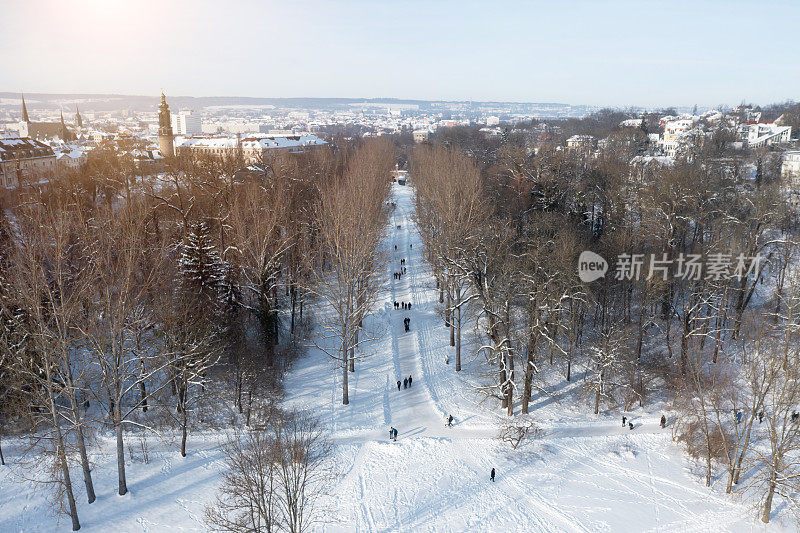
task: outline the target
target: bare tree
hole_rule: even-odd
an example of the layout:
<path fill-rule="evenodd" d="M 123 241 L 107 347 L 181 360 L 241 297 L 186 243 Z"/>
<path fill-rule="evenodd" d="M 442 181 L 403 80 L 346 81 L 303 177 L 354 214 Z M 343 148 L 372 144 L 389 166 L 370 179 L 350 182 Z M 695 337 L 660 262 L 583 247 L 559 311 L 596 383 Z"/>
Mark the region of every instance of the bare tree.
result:
<path fill-rule="evenodd" d="M 382 142 L 363 146 L 349 161 L 347 170 L 339 180 L 332 179 L 322 190 L 317 220 L 322 246 L 322 263 L 316 270 L 309 291 L 316 295 L 330 311 L 323 314 L 318 347 L 336 361 L 342 372 L 342 404 L 349 404 L 348 384 L 349 360 L 355 356 L 352 351 L 372 338 L 356 335 L 360 325 L 372 309 L 383 281 L 377 276 L 384 259 L 379 244 L 386 221 L 385 199 L 388 192 L 388 178 L 393 156 L 392 146 Z"/>
<path fill-rule="evenodd" d="M 206 520 L 212 529 L 220 531 L 257 532 L 287 531 L 297 533 L 307 531 L 321 519 L 318 503 L 318 497 L 325 493 L 331 477 L 329 468 L 330 444 L 325 435 L 325 431 L 316 419 L 307 414 L 299 412 L 282 412 L 272 409 L 257 428 L 232 437 L 224 447 L 228 467 L 216 503 L 206 509 Z"/>
<path fill-rule="evenodd" d="M 223 448 L 228 471 L 223 475 L 223 479 L 216 502 L 205 510 L 206 522 L 212 530 L 230 532 L 262 532 L 271 533 L 280 529 L 280 513 L 276 506 L 280 496 L 278 475 L 277 444 L 269 433 L 262 430 L 249 430 L 230 438 Z"/>
<path fill-rule="evenodd" d="M 124 447 L 124 425 L 137 424 L 129 416 L 140 408 L 142 399 L 132 403 L 127 402 L 131 391 L 141 391 L 140 385 L 163 371 L 166 365 L 153 351 L 137 352 L 135 332 L 144 318 L 140 311 L 143 306 L 147 307 L 152 299 L 152 292 L 161 276 L 160 269 L 165 256 L 163 244 L 152 240 L 138 222 L 144 215 L 141 204 L 132 203 L 104 213 L 103 217 L 86 226 L 86 240 L 92 258 L 91 271 L 93 293 L 87 308 L 85 325 L 81 330 L 93 357 L 100 379 L 99 397 L 103 398 L 116 434 L 119 495 L 127 494 Z M 151 390 L 147 395 L 154 395 L 158 390 Z M 161 386 L 166 386 L 166 379 Z"/>

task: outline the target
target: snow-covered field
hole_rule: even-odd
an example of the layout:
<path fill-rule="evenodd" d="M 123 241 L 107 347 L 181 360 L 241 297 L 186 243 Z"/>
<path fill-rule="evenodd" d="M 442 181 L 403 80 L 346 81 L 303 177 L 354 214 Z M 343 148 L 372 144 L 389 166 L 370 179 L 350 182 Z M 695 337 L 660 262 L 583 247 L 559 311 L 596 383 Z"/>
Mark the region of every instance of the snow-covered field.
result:
<path fill-rule="evenodd" d="M 468 358 L 460 375 L 445 360 L 452 352 L 447 331 L 436 314 L 438 298 L 430 272 L 421 257 L 422 246 L 411 219 L 413 188 L 394 186 L 396 209 L 384 243 L 391 258 L 379 310 L 366 327 L 384 334 L 362 350 L 370 355 L 359 362 L 351 375 L 350 406 L 341 406 L 340 372 L 332 370 L 330 358 L 315 349 L 296 364 L 286 379 L 287 404 L 312 409 L 331 427 L 338 480 L 321 503 L 327 510 L 326 522 L 318 526 L 323 531 L 794 531 L 798 528 L 784 515 L 765 527 L 750 506 L 716 488 L 707 489 L 671 437 L 670 430 L 658 428 L 659 412 L 633 412 L 634 431 L 623 428 L 615 412 L 592 417 L 588 405 L 576 403 L 573 387 L 553 375 L 548 394 L 538 394 L 532 403 L 533 417 L 545 433 L 515 450 L 495 438 L 503 416 L 494 400 L 486 400 L 475 391 L 477 362 Z M 188 457 L 181 458 L 176 445 L 149 438 L 149 463 L 144 463 L 135 437 L 127 441 L 134 454 L 128 471 L 130 495 L 117 497 L 112 440 L 102 442 L 93 455 L 98 501 L 90 506 L 83 499 L 79 469 L 73 470 L 81 517 L 85 531 L 203 531 L 202 508 L 214 498 L 221 471 L 220 435 L 208 434 L 191 437 Z M 24 475 L 32 466 L 0 467 L 0 531 L 54 531 L 55 518 L 47 510 L 45 490 L 34 492 Z M 392 278 L 401 258 L 406 258 L 407 273 L 400 281 Z M 396 381 L 413 375 L 413 386 L 398 391 Z M 411 311 L 393 310 L 394 301 L 413 302 Z M 388 440 L 390 425 L 398 430 L 397 443 Z M 447 413 L 456 418 L 452 429 L 443 425 Z M 5 448 L 8 460 L 18 455 L 13 444 Z M 411 318 L 411 332 L 403 332 L 403 317 Z M 60 530 L 69 531 L 69 520 L 61 519 Z M 496 482 L 488 480 L 491 468 L 497 469 Z"/>

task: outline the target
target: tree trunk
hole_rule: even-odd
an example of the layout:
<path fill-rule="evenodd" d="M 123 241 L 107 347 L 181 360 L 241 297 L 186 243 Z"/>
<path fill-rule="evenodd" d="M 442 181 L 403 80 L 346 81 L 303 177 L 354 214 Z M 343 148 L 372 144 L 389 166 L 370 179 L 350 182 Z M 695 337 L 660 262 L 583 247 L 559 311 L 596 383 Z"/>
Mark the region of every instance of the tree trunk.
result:
<path fill-rule="evenodd" d="M 241 368 L 241 363 L 237 362 L 236 379 L 236 402 L 238 409 L 239 414 L 243 414 L 243 404 L 242 400 L 243 386 L 243 374 Z"/>
<path fill-rule="evenodd" d="M 521 410 L 523 414 L 527 414 L 529 411 L 529 404 L 531 400 L 532 394 L 533 363 L 533 358 L 532 353 L 529 349 L 526 361 L 526 366 L 524 374 L 524 378 L 523 393 L 521 401 Z"/>
<path fill-rule="evenodd" d="M 753 419 L 752 417 L 758 415 L 752 414 L 745 435 L 742 448 L 738 456 L 733 477 L 733 483 L 738 484 L 743 462 L 744 457 L 749 447 L 751 430 L 752 429 Z"/>
<path fill-rule="evenodd" d="M 358 342 L 359 331 L 356 327 L 354 334 L 354 342 L 350 349 L 350 363 L 349 361 L 350 369 L 349 367 L 350 372 L 355 372 L 354 364 L 355 366 L 355 358 L 354 354 L 355 346 Z"/>
<path fill-rule="evenodd" d="M 509 370 L 508 377 L 508 381 L 506 385 L 507 390 L 506 394 L 507 414 L 509 416 L 513 416 L 513 401 L 514 367 L 513 355 L 509 351 L 506 356 L 507 360 L 507 366 Z"/>
<path fill-rule="evenodd" d="M 4 458 L 2 450 L 2 446 L 1 439 L 2 437 L 0 433 L 0 465 L 4 466 L 5 464 Z"/>
<path fill-rule="evenodd" d="M 184 405 L 182 412 L 182 430 L 181 453 L 181 457 L 186 457 L 186 453 L 187 433 L 188 420 L 186 406 Z"/>
<path fill-rule="evenodd" d="M 87 496 L 89 504 L 93 503 L 96 499 L 91 472 L 90 464 L 88 458 L 85 441 L 83 430 L 81 425 L 79 422 L 76 428 L 76 435 L 80 456 Z"/>
<path fill-rule="evenodd" d="M 767 496 L 765 500 L 763 511 L 761 519 L 763 523 L 769 523 L 772 504 L 773 499 L 776 487 L 776 480 L 777 474 L 774 468 L 772 468 L 770 476 L 769 486 Z"/>
<path fill-rule="evenodd" d="M 461 310 L 460 305 L 456 310 L 457 325 L 456 332 L 456 364 L 455 369 L 457 372 L 461 371 Z"/>
<path fill-rule="evenodd" d="M 295 319 L 297 303 L 297 289 L 292 285 L 291 294 L 291 323 L 290 330 L 291 334 L 295 334 Z"/>
<path fill-rule="evenodd" d="M 342 401 L 343 405 L 349 405 L 348 384 L 348 368 L 347 345 L 346 340 L 343 340 L 342 351 Z M 344 339 L 347 338 L 345 334 Z"/>
<path fill-rule="evenodd" d="M 140 380 L 139 383 L 140 395 L 141 401 L 140 399 L 140 404 L 142 407 L 143 412 L 147 413 L 148 407 L 148 403 L 147 399 L 146 386 L 144 381 Z"/>
<path fill-rule="evenodd" d="M 501 404 L 501 408 L 508 408 L 508 397 L 505 393 L 505 389 L 507 378 L 507 374 L 502 355 L 498 359 L 498 364 L 500 368 L 499 377 L 499 383 L 501 388 L 502 396 Z"/>
<path fill-rule="evenodd" d="M 595 398 L 594 413 L 596 416 L 599 412 L 599 406 L 601 394 L 601 386 L 598 384 L 596 387 Z M 602 379 L 602 372 L 601 374 L 601 381 Z"/>
<path fill-rule="evenodd" d="M 117 405 L 114 417 L 115 419 L 116 441 L 116 446 L 118 470 L 118 494 L 122 496 L 128 493 L 126 477 L 125 461 L 122 422 L 120 419 L 121 415 L 119 405 Z"/>
<path fill-rule="evenodd" d="M 56 423 L 55 427 L 57 444 L 57 454 L 60 467 L 62 471 L 64 486 L 68 501 L 72 523 L 72 531 L 80 530 L 81 526 L 78 518 L 76 502 L 74 496 L 73 488 L 71 482 L 70 474 L 60 426 Z M 54 403 L 51 409 L 55 409 Z M 53 414 L 55 420 L 55 412 Z"/>

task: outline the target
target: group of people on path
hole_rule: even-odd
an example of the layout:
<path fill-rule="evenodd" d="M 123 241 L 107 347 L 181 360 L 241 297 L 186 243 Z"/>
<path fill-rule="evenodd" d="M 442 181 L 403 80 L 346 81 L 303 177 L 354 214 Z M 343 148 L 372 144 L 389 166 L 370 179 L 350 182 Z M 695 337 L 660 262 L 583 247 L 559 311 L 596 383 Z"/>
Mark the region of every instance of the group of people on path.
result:
<path fill-rule="evenodd" d="M 407 270 L 405 266 L 406 262 L 406 258 L 400 259 L 400 270 L 393 273 L 394 280 L 400 280 Z M 402 388 L 406 389 L 411 387 L 413 379 L 410 375 L 408 377 L 396 382 L 398 391 Z M 413 307 L 411 302 L 403 302 L 393 301 L 395 309 L 409 310 Z M 397 429 L 392 426 L 389 431 L 389 440 L 396 442 L 398 433 Z M 410 317 L 405 317 L 403 321 L 405 331 L 410 332 Z M 454 419 L 453 415 L 449 414 L 446 419 L 445 423 L 447 427 L 452 427 Z M 495 482 L 496 472 L 494 467 L 490 472 L 490 478 L 491 482 Z M 413 244 L 409 244 L 409 249 L 413 249 Z M 394 245 L 395 252 L 398 250 L 398 246 Z M 401 225 L 397 225 L 397 229 L 401 229 Z M 623 416 L 623 426 L 625 418 Z"/>
<path fill-rule="evenodd" d="M 412 376 L 407 377 L 409 378 L 404 378 L 402 382 L 403 388 L 405 389 L 410 387 L 413 381 Z M 401 381 L 397 380 L 397 387 L 399 392 L 401 385 Z"/>
<path fill-rule="evenodd" d="M 627 418 L 624 414 L 622 417 L 622 426 L 624 427 L 628 426 L 629 430 L 633 430 L 635 427 L 634 423 Z M 663 430 L 666 427 L 667 421 L 666 417 L 663 413 L 660 420 L 660 426 Z"/>

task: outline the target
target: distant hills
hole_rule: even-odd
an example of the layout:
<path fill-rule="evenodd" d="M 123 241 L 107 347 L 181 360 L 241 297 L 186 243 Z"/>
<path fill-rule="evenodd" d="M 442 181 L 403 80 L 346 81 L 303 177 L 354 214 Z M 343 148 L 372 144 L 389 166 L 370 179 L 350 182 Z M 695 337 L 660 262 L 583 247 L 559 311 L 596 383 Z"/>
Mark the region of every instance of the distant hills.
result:
<path fill-rule="evenodd" d="M 172 109 L 188 108 L 197 109 L 214 106 L 260 107 L 269 106 L 284 109 L 290 108 L 301 109 L 350 109 L 362 103 L 366 106 L 407 105 L 417 105 L 420 111 L 438 110 L 455 105 L 466 110 L 478 110 L 489 107 L 506 109 L 510 112 L 523 112 L 527 110 L 552 111 L 555 115 L 570 114 L 585 112 L 587 106 L 573 106 L 561 103 L 545 103 L 441 101 L 415 100 L 384 98 L 271 98 L 224 96 L 193 97 L 167 94 L 168 101 Z M 26 93 L 24 98 L 29 109 L 48 110 L 62 108 L 74 108 L 76 103 L 82 110 L 103 112 L 123 110 L 140 111 L 154 111 L 160 101 L 160 95 L 149 96 L 113 94 L 86 94 Z M 0 92 L 0 109 L 19 105 L 20 92 Z"/>

